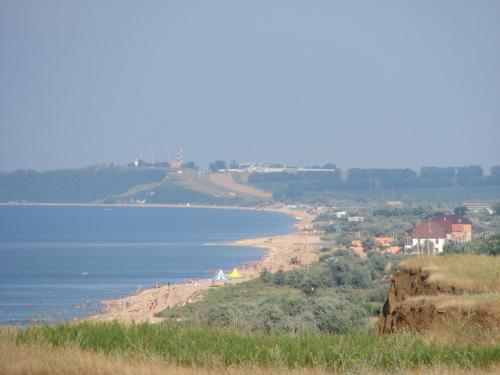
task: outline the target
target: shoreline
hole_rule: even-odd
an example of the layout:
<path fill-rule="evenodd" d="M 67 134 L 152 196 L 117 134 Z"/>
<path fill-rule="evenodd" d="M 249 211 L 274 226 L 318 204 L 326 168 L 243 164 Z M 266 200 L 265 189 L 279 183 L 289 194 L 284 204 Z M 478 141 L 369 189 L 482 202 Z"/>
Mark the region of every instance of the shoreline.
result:
<path fill-rule="evenodd" d="M 151 203 L 98 203 L 58 202 L 0 202 L 0 206 L 47 206 L 90 207 L 104 207 L 108 208 L 113 207 L 133 207 L 156 208 L 187 208 L 210 209 L 240 210 L 257 211 L 277 212 L 286 214 L 297 219 L 298 215 L 310 214 L 305 211 L 300 209 L 295 209 L 278 204 L 274 205 L 268 205 L 259 207 L 245 206 L 215 205 L 197 204 L 185 203 L 179 204 L 157 203 L 159 204 Z"/>
<path fill-rule="evenodd" d="M 312 222 L 314 215 L 302 210 L 295 210 L 285 206 L 252 208 L 242 207 L 220 206 L 203 206 L 191 205 L 185 208 L 213 208 L 258 210 L 283 213 L 300 219 L 294 224 L 295 230 L 289 234 L 245 239 L 216 244 L 226 246 L 237 246 L 258 248 L 266 250 L 260 260 L 246 263 L 238 266 L 242 279 L 228 281 L 232 284 L 253 279 L 259 277 L 261 269 L 265 268 L 272 272 L 280 270 L 286 271 L 318 260 L 318 255 L 313 251 L 320 241 L 319 234 L 312 232 Z M 212 287 L 221 286 L 225 283 L 214 281 L 210 278 L 189 280 L 181 284 L 169 284 L 153 288 L 145 289 L 136 294 L 116 299 L 100 301 L 106 312 L 89 317 L 85 320 L 98 321 L 117 321 L 125 323 L 140 322 L 158 323 L 166 319 L 160 317 L 156 317 L 155 314 L 165 309 L 181 306 L 201 300 L 204 293 Z M 161 207 L 180 207 L 169 205 Z M 294 257 L 297 262 L 290 262 Z"/>

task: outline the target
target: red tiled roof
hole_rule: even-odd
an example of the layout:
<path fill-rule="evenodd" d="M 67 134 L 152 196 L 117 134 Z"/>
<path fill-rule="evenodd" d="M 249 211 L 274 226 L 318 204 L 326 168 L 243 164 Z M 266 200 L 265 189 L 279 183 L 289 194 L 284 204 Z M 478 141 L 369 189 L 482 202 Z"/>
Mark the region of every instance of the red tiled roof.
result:
<path fill-rule="evenodd" d="M 438 221 L 451 222 L 449 223 L 456 224 L 473 224 L 470 220 L 463 216 L 457 215 L 441 215 L 436 217 L 432 220 Z"/>
<path fill-rule="evenodd" d="M 442 226 L 440 222 L 432 220 L 427 220 L 429 221 L 424 221 L 417 224 L 415 226 L 410 233 L 413 238 L 446 238 L 446 229 Z"/>
<path fill-rule="evenodd" d="M 375 242 L 382 244 L 389 245 L 394 239 L 394 237 L 375 237 Z"/>
<path fill-rule="evenodd" d="M 455 224 L 472 224 L 470 220 L 462 216 L 458 215 L 441 215 L 434 218 L 433 221 L 437 222 L 442 226 L 443 226 L 448 233 L 452 233 L 452 225 Z"/>

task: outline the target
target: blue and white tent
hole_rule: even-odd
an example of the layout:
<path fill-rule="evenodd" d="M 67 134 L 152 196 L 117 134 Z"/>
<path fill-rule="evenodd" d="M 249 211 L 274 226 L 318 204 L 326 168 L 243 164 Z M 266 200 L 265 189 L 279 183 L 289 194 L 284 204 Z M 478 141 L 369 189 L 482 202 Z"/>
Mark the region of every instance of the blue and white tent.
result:
<path fill-rule="evenodd" d="M 227 281 L 228 279 L 227 275 L 226 277 L 223 271 L 221 270 L 220 269 L 215 279 L 217 281 Z"/>

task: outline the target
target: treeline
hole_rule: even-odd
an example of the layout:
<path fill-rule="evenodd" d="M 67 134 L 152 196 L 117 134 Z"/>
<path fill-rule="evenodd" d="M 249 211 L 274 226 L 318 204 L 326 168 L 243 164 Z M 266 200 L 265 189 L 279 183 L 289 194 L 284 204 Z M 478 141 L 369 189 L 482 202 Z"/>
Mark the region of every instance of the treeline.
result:
<path fill-rule="evenodd" d="M 165 170 L 151 169 L 128 168 L 113 166 L 96 166 L 79 169 L 60 170 L 40 172 L 32 170 L 21 170 L 13 172 L 0 172 L 0 201 L 63 202 L 90 202 L 108 198 L 114 195 L 122 193 L 134 186 L 162 180 L 166 175 Z"/>
<path fill-rule="evenodd" d="M 411 169 L 368 169 L 352 168 L 347 171 L 344 178 L 341 178 L 342 171 L 338 169 L 333 172 L 316 172 L 312 171 L 293 173 L 254 173 L 249 178 L 249 182 L 261 188 L 272 191 L 276 200 L 299 200 L 312 192 L 345 191 L 364 191 L 382 189 L 402 189 L 472 187 L 500 186 L 500 166 L 492 167 L 490 175 L 486 176 L 481 166 L 468 166 L 466 167 L 422 167 L 419 173 Z"/>
<path fill-rule="evenodd" d="M 466 242 L 462 243 L 451 242 L 445 245 L 444 250 L 446 253 L 471 254 L 484 254 L 494 256 L 500 256 L 500 233 L 496 233 L 489 237 L 476 239 L 470 242 Z"/>

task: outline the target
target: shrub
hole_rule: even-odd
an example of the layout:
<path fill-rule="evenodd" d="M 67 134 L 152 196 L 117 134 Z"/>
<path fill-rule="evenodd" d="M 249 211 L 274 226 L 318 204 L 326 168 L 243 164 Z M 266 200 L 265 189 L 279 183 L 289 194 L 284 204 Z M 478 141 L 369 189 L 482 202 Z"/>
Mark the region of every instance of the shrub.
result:
<path fill-rule="evenodd" d="M 235 314 L 234 307 L 229 304 L 221 304 L 210 307 L 206 313 L 206 319 L 209 326 L 218 327 L 230 327 L 234 320 Z"/>
<path fill-rule="evenodd" d="M 281 285 L 282 286 L 286 284 L 286 275 L 284 271 L 282 270 L 277 271 L 272 277 L 273 283 L 277 285 Z"/>
<path fill-rule="evenodd" d="M 368 293 L 367 298 L 368 301 L 373 302 L 377 302 L 381 303 L 385 302 L 385 301 L 387 297 L 387 287 L 380 287 Z"/>
<path fill-rule="evenodd" d="M 262 330 L 268 333 L 272 332 L 279 329 L 279 328 L 283 328 L 287 325 L 285 321 L 286 320 L 286 316 L 282 309 L 278 305 L 266 303 L 261 306 L 257 314 L 255 322 L 258 329 Z"/>
<path fill-rule="evenodd" d="M 273 277 L 271 273 L 267 268 L 263 268 L 260 273 L 260 277 L 263 282 L 268 283 L 272 282 Z"/>
<path fill-rule="evenodd" d="M 371 280 L 371 276 L 368 270 L 367 270 L 363 268 L 358 268 L 353 270 L 352 275 L 352 283 L 353 287 L 358 288 L 363 288 L 361 289 L 367 288 L 369 287 Z"/>
<path fill-rule="evenodd" d="M 343 298 L 336 296 L 322 296 L 315 299 L 313 305 L 313 312 L 316 318 L 317 324 L 317 328 L 321 331 L 332 333 L 340 333 L 345 332 L 355 325 L 359 325 L 366 314 L 360 307 L 354 305 Z"/>

